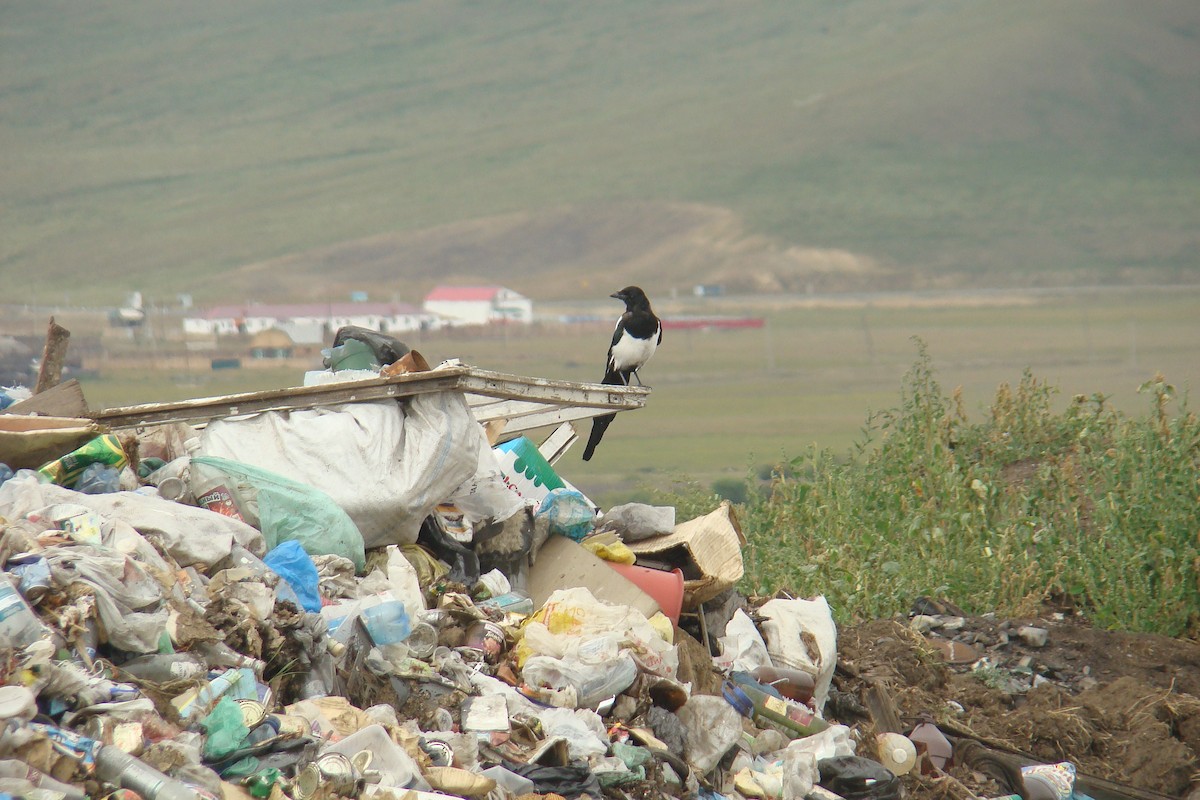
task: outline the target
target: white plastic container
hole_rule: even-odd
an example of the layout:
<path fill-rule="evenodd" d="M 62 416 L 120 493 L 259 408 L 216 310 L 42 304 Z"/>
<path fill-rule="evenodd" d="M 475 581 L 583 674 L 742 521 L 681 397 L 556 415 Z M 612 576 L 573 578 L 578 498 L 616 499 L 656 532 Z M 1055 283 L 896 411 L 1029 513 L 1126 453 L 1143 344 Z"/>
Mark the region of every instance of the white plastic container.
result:
<path fill-rule="evenodd" d="M 898 733 L 888 732 L 876 735 L 876 744 L 880 763 L 894 774 L 900 776 L 910 772 L 915 765 L 917 755 L 915 744 L 907 737 Z"/>

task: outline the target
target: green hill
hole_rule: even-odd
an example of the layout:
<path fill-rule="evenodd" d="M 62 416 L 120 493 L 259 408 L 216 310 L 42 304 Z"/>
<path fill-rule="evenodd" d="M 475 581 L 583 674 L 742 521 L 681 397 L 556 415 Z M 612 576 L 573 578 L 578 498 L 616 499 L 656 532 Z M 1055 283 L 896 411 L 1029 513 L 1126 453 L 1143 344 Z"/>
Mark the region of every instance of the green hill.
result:
<path fill-rule="evenodd" d="M 266 299 L 335 294 L 348 286 L 412 300 L 436 279 L 500 279 L 536 297 L 596 293 L 586 274 L 602 265 L 659 290 L 713 277 L 757 289 L 1197 281 L 1200 263 L 1200 3 L 1064 0 L 822 0 L 481 4 L 452 0 L 160 4 L 119 0 L 105 4 L 25 0 L 0 6 L 1 281 L 7 300 L 115 302 L 132 288 L 162 299 L 186 290 L 202 302 L 242 295 Z"/>

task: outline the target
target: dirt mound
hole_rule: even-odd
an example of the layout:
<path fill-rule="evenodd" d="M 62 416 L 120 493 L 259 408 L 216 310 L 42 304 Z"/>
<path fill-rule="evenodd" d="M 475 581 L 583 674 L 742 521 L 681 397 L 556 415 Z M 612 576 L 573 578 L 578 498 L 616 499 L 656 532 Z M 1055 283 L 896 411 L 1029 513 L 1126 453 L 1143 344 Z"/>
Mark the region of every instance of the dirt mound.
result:
<path fill-rule="evenodd" d="M 769 238 L 748 233 L 740 216 L 727 209 L 698 204 L 627 202 L 562 207 L 469 220 L 418 231 L 372 236 L 245 266 L 230 274 L 228 289 L 262 301 L 303 301 L 343 295 L 351 289 L 366 290 L 379 299 L 394 296 L 409 302 L 419 301 L 429 289 L 451 275 L 458 284 L 501 284 L 541 300 L 576 298 L 633 282 L 653 294 L 690 289 L 695 284 L 721 284 L 731 293 L 879 288 L 886 271 L 869 258 L 843 250 L 784 247 Z M 593 285 L 589 275 L 604 273 L 604 286 Z"/>
<path fill-rule="evenodd" d="M 894 703 L 905 732 L 924 717 L 932 717 L 956 745 L 956 762 L 946 778 L 912 773 L 903 777 L 908 798 L 962 796 L 964 790 L 984 797 L 1005 795 L 1016 788 L 1009 781 L 1020 763 L 1071 761 L 1080 773 L 1081 787 L 1094 797 L 1112 788 L 1106 781 L 1167 797 L 1183 797 L 1200 787 L 1200 643 L 1159 636 L 1098 630 L 1075 617 L 1049 615 L 1043 619 L 1009 620 L 942 614 L 866 623 L 839 631 L 838 688 L 868 706 L 871 694 L 885 693 Z M 855 726 L 868 735 L 874 732 L 875 724 L 865 713 Z"/>

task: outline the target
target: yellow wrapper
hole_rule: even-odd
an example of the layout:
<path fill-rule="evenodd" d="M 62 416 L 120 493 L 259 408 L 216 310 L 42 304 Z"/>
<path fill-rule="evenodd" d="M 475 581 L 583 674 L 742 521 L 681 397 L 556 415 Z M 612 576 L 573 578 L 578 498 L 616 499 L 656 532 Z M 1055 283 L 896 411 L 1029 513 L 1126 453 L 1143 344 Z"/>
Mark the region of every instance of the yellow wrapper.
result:
<path fill-rule="evenodd" d="M 102 463 L 120 469 L 129 463 L 116 435 L 106 434 L 95 438 L 68 454 L 45 464 L 37 471 L 49 478 L 53 483 L 68 487 L 72 486 L 87 466 L 94 463 Z"/>

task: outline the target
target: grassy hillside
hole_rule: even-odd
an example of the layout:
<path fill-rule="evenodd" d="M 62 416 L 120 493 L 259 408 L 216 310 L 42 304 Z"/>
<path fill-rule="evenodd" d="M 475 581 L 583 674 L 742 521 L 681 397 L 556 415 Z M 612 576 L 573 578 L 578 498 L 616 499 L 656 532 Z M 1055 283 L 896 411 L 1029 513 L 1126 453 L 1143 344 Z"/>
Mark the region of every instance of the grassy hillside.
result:
<path fill-rule="evenodd" d="M 830 249 L 889 269 L 888 285 L 1004 284 L 1197 279 L 1200 257 L 1200 6 L 1190 0 L 1151 3 L 1017 0 L 765 0 L 730 6 L 727 2 L 479 5 L 460 0 L 331 4 L 306 0 L 164 4 L 126 0 L 100 5 L 38 0 L 0 6 L 0 207 L 5 217 L 0 272 L 7 299 L 114 302 L 133 287 L 165 299 L 179 290 L 217 301 L 257 285 L 238 268 L 265 262 L 274 294 L 335 293 L 358 279 L 355 262 L 318 256 L 344 243 L 409 241 L 416 232 L 471 221 L 487 230 L 521 213 L 542 233 L 515 256 L 483 234 L 456 260 L 452 237 L 433 255 L 404 248 L 380 253 L 392 291 L 414 295 L 447 274 L 494 277 L 530 293 L 578 294 L 579 281 L 545 282 L 529 266 L 565 273 L 600 265 L 632 269 L 652 291 L 740 268 L 768 269 L 790 247 Z M 691 260 L 657 248 L 656 231 L 674 235 L 681 206 L 732 217 L 733 224 L 692 240 Z M 620 240 L 631 212 L 644 222 L 641 238 L 620 252 L 602 243 Z M 274 268 L 287 256 L 303 281 Z M 429 275 L 429 257 L 454 269 Z"/>

